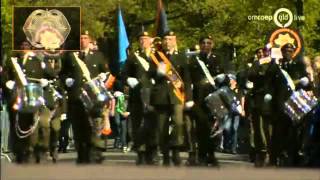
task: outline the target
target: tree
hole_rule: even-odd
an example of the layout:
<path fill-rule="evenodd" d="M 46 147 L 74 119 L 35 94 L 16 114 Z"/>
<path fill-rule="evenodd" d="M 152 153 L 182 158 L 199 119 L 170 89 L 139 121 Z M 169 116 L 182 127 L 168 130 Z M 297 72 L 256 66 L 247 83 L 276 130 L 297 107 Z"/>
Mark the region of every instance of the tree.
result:
<path fill-rule="evenodd" d="M 190 48 L 197 44 L 200 35 L 211 34 L 214 38 L 217 52 L 221 51 L 225 59 L 230 62 L 231 55 L 229 55 L 229 60 L 225 54 L 230 54 L 236 47 L 237 55 L 237 60 L 235 63 L 238 68 L 244 65 L 246 60 L 252 57 L 255 49 L 262 46 L 266 45 L 269 34 L 278 27 L 271 21 L 249 21 L 247 16 L 256 15 L 273 15 L 276 10 L 281 7 L 285 7 L 290 9 L 296 15 L 296 6 L 298 1 L 286 0 L 281 1 L 263 0 L 258 2 L 254 0 L 174 0 L 176 1 L 163 0 L 168 17 L 168 23 L 171 30 L 175 31 L 178 36 L 179 44 L 180 49 Z M 82 29 L 87 29 L 97 39 L 107 36 L 108 42 L 115 40 L 117 31 L 116 26 L 116 12 L 120 2 L 121 7 L 129 38 L 132 48 L 137 48 L 137 42 L 136 36 L 141 30 L 142 26 L 150 32 L 154 30 L 154 26 L 156 11 L 156 0 L 123 0 L 119 1 L 109 0 L 70 0 L 59 1 L 51 0 L 17 0 L 15 1 L 3 0 L 1 8 L 3 40 L 3 48 L 9 53 L 11 49 L 11 29 L 12 5 L 21 6 L 27 5 L 42 6 L 81 6 L 82 16 Z M 305 54 L 312 56 L 319 55 L 320 43 L 320 1 L 316 0 L 305 0 L 303 8 L 304 12 L 305 20 L 300 29 L 304 38 L 305 46 Z M 293 23 L 292 28 L 298 28 L 297 23 Z"/>

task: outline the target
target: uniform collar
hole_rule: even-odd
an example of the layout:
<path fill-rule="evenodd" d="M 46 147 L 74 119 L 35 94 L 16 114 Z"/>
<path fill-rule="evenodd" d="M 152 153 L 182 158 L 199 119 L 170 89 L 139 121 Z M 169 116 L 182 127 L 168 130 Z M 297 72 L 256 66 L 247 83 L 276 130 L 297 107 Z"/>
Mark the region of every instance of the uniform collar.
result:
<path fill-rule="evenodd" d="M 170 56 L 173 55 L 177 55 L 179 53 L 177 52 L 179 51 L 175 50 L 173 51 L 169 52 L 171 51 L 166 51 L 166 53 L 165 54 Z"/>
<path fill-rule="evenodd" d="M 80 51 L 86 55 L 84 56 L 90 55 L 88 54 L 93 54 L 93 51 L 89 48 L 85 49 Z"/>
<path fill-rule="evenodd" d="M 149 57 L 150 57 L 151 52 L 152 54 L 152 49 L 148 49 L 150 50 L 145 51 L 147 50 L 142 50 L 139 52 L 146 56 Z"/>
<path fill-rule="evenodd" d="M 203 53 L 200 52 L 199 56 L 205 61 L 209 59 L 211 58 L 209 57 L 211 57 L 215 58 L 216 56 L 212 53 L 206 54 L 202 52 Z"/>

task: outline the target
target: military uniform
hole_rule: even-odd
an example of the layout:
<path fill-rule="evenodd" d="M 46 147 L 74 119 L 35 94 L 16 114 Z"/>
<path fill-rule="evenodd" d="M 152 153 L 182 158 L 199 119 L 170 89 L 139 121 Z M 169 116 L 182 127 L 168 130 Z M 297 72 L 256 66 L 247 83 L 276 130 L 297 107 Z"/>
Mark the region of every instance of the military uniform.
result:
<path fill-rule="evenodd" d="M 147 69 L 144 69 L 142 64 L 138 61 L 137 55 L 144 59 L 146 63 L 150 66 L 151 58 L 145 54 L 147 53 L 137 50 L 135 54 L 131 54 L 126 62 L 126 64 L 123 73 L 124 79 L 126 82 L 128 78 L 136 78 L 139 83 L 134 87 L 130 87 L 129 91 L 128 110 L 130 112 L 130 116 L 132 124 L 132 133 L 134 146 L 133 147 L 138 155 L 137 164 L 144 163 L 144 159 L 148 163 L 152 163 L 152 155 L 155 153 L 156 149 L 155 133 L 156 131 L 155 127 L 156 125 L 155 121 L 153 121 L 152 116 L 153 112 L 147 109 L 150 104 L 150 90 L 152 86 L 151 80 Z"/>
<path fill-rule="evenodd" d="M 252 96 L 250 97 L 255 106 L 252 106 L 252 109 L 250 109 L 254 134 L 255 160 L 255 166 L 261 166 L 265 165 L 266 161 L 266 157 L 267 153 L 270 154 L 270 141 L 271 136 L 270 131 L 272 119 L 271 104 L 264 100 L 265 95 L 268 94 L 267 90 L 265 87 L 266 76 L 265 73 L 269 65 L 269 63 L 264 64 L 260 64 L 258 60 L 253 63 L 253 66 L 249 69 L 248 74 L 248 79 L 253 83 Z"/>
<path fill-rule="evenodd" d="M 19 136 L 15 133 L 14 142 L 16 158 L 18 163 L 28 162 L 30 157 L 31 153 L 34 153 L 36 160 L 36 162 L 40 162 L 40 159 L 43 159 L 45 155 L 49 148 L 50 128 L 50 110 L 43 104 L 37 111 L 33 112 L 17 112 L 17 117 L 16 117 L 19 121 L 19 125 L 23 130 L 30 128 L 30 124 L 34 124 L 35 119 L 39 118 L 39 122 L 30 136 L 24 137 Z M 39 56 L 32 53 L 28 53 L 23 59 L 19 59 L 18 61 L 28 81 L 31 82 L 34 80 L 28 80 L 28 78 L 40 79 L 45 78 L 46 73 L 48 68 Z M 12 124 L 16 124 L 12 127 L 15 128 L 17 121 Z M 48 91 L 44 88 L 44 94 Z M 12 131 L 16 132 L 14 128 Z M 18 82 L 16 79 L 16 85 Z M 35 81 L 36 84 L 39 81 Z"/>
<path fill-rule="evenodd" d="M 68 58 L 63 62 L 62 77 L 64 81 L 68 81 L 68 78 L 74 82 L 65 89 L 68 91 L 68 100 L 67 109 L 68 107 L 67 117 L 71 120 L 76 148 L 78 154 L 77 163 L 89 163 L 90 161 L 101 162 L 103 159 L 101 150 L 105 148 L 104 142 L 97 133 L 94 126 L 102 124 L 104 116 L 100 109 L 95 108 L 96 112 L 87 112 L 85 108 L 83 103 L 80 98 L 81 88 L 86 81 L 76 61 L 73 53 L 70 53 Z M 97 77 L 100 73 L 104 73 L 109 71 L 107 61 L 101 52 L 89 50 L 87 53 L 81 52 L 77 54 L 81 60 L 85 63 L 90 73 L 91 78 Z M 94 157 L 89 157 L 92 155 Z"/>
<path fill-rule="evenodd" d="M 157 115 L 158 127 L 159 144 L 163 155 L 164 164 L 166 165 L 170 164 L 169 153 L 170 148 L 173 154 L 172 158 L 174 165 L 179 165 L 181 162 L 179 155 L 179 152 L 184 142 L 184 129 L 183 118 L 184 104 L 178 99 L 173 90 L 174 90 L 172 83 L 168 81 L 165 75 L 159 74 L 157 71 L 158 66 L 153 63 L 152 62 L 149 72 L 151 76 L 155 81 L 154 85 L 151 92 L 151 105 L 155 107 L 156 117 Z M 192 100 L 191 84 L 190 73 L 188 68 L 186 56 L 175 51 L 173 54 L 165 54 L 182 79 L 184 84 L 185 102 Z M 169 136 L 169 126 L 170 122 L 172 125 L 172 131 Z M 158 60 L 162 59 L 155 53 Z M 168 121 L 171 116 L 171 122 Z"/>
<path fill-rule="evenodd" d="M 43 63 L 44 61 L 46 67 L 45 74 L 45 78 L 52 81 L 52 83 L 47 87 L 46 88 L 45 98 L 47 103 L 47 107 L 51 110 L 52 116 L 50 122 L 50 154 L 53 160 L 53 162 L 56 162 L 58 154 L 57 151 L 57 147 L 60 133 L 61 125 L 61 115 L 66 112 L 66 103 L 64 95 L 64 89 L 59 78 L 59 75 L 61 71 L 62 66 L 62 62 L 61 57 L 60 55 L 51 56 L 47 55 L 43 57 Z"/>
<path fill-rule="evenodd" d="M 304 77 L 308 77 L 303 63 L 297 60 L 291 60 L 286 58 L 284 59 L 280 59 L 280 65 L 276 64 L 276 62 L 272 62 L 266 73 L 267 79 L 266 85 L 269 91 L 272 96 L 272 110 L 275 119 L 272 128 L 273 126 L 272 142 L 271 163 L 275 164 L 286 165 L 294 165 L 298 163 L 299 159 L 298 152 L 300 148 L 300 140 L 299 138 L 300 128 L 294 124 L 290 118 L 284 113 L 284 109 L 285 103 L 291 95 L 293 91 L 303 87 L 299 80 Z M 282 70 L 285 70 L 290 76 L 293 82 L 299 82 L 295 85 L 296 89 L 292 89 L 292 88 L 283 74 Z"/>
<path fill-rule="evenodd" d="M 213 86 L 209 81 L 206 76 L 199 63 L 198 60 L 203 62 L 209 71 L 210 75 L 213 77 L 224 72 L 224 71 L 219 60 L 215 55 L 211 54 L 208 55 L 204 53 L 199 53 L 201 54 L 193 56 L 190 62 L 189 68 L 190 70 L 193 87 L 193 97 L 195 104 L 192 111 L 192 116 L 195 120 L 198 143 L 198 156 L 200 163 L 206 163 L 209 161 L 216 161 L 214 154 L 215 147 L 214 142 L 210 137 L 210 133 L 212 124 L 213 124 L 211 115 L 210 117 L 210 112 L 205 103 L 204 100 L 207 96 L 215 90 Z"/>

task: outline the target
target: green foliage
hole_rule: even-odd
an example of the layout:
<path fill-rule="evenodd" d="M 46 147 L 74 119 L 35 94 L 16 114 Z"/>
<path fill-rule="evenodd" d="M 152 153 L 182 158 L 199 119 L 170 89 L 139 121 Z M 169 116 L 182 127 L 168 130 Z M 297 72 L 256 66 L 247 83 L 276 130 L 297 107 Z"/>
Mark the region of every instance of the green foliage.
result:
<path fill-rule="evenodd" d="M 216 48 L 220 49 L 227 46 L 237 48 L 237 66 L 241 67 L 245 61 L 252 57 L 254 50 L 258 47 L 264 46 L 267 42 L 268 37 L 271 32 L 277 28 L 272 21 L 249 21 L 247 16 L 254 15 L 273 15 L 278 8 L 285 7 L 290 9 L 296 14 L 296 1 L 286 0 L 281 1 L 267 0 L 258 1 L 254 0 L 177 0 L 173 1 L 167 0 L 163 0 L 167 12 L 169 28 L 178 34 L 179 48 L 183 49 L 193 47 L 198 41 L 199 36 L 206 34 L 210 34 L 214 37 Z M 2 24 L 2 41 L 4 49 L 9 52 L 11 48 L 11 31 L 12 5 L 19 6 L 80 6 L 82 11 L 82 28 L 89 30 L 91 34 L 97 38 L 107 36 L 116 41 L 116 35 L 117 9 L 120 4 L 128 35 L 133 48 L 137 47 L 137 41 L 136 36 L 141 30 L 142 26 L 150 32 L 154 32 L 154 26 L 156 11 L 156 4 L 157 0 L 122 0 L 118 1 L 112 0 L 66 0 L 62 1 L 50 0 L 3 0 L 1 8 Z M 320 0 L 304 0 L 304 15 L 306 19 L 300 29 L 304 38 L 305 46 L 305 54 L 312 56 L 319 55 L 320 31 Z M 297 23 L 294 23 L 290 28 L 297 28 Z"/>

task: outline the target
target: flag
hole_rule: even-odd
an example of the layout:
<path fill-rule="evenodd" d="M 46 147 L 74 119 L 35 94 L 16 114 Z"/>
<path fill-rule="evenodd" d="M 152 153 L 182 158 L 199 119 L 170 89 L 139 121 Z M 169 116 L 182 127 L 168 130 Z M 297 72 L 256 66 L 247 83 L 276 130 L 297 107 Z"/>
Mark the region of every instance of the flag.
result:
<path fill-rule="evenodd" d="M 157 10 L 155 26 L 156 27 L 155 32 L 155 36 L 162 37 L 169 29 L 167 21 L 167 16 L 163 5 L 162 0 L 158 0 L 157 5 Z"/>
<path fill-rule="evenodd" d="M 129 45 L 129 43 L 128 39 L 124 22 L 122 16 L 121 10 L 119 7 L 118 14 L 118 59 L 120 66 L 124 64 L 127 58 L 127 49 Z"/>

